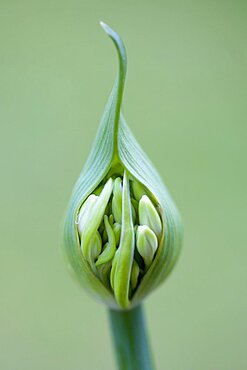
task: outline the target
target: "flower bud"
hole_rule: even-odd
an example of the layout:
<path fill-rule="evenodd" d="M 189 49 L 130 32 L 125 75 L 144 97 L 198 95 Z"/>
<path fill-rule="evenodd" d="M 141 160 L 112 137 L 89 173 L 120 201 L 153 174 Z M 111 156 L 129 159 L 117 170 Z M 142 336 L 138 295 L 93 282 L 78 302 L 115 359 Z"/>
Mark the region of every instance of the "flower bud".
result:
<path fill-rule="evenodd" d="M 145 196 L 146 194 L 146 192 L 143 186 L 143 185 L 138 182 L 134 182 L 132 186 L 132 189 L 134 197 L 138 202 L 144 194 Z"/>
<path fill-rule="evenodd" d="M 117 49 L 119 60 L 119 73 L 108 101 L 102 119 L 92 150 L 74 188 L 65 221 L 64 244 L 70 267 L 76 279 L 97 299 L 114 309 L 128 309 L 138 304 L 166 278 L 175 264 L 181 245 L 181 226 L 179 214 L 158 173 L 138 144 L 129 129 L 121 112 L 121 103 L 126 72 L 127 60 L 125 48 L 118 34 L 102 23 L 103 28 L 113 41 Z"/>
<path fill-rule="evenodd" d="M 112 213 L 114 218 L 116 222 L 121 223 L 122 209 L 122 181 L 120 177 L 119 177 L 115 179 L 114 184 L 113 192 L 112 205 Z"/>
<path fill-rule="evenodd" d="M 90 240 L 88 248 L 89 252 L 88 259 L 88 261 L 91 267 L 94 271 L 96 271 L 95 266 L 96 266 L 95 262 L 99 255 L 100 255 L 102 248 L 102 241 L 99 232 L 96 232 L 93 238 Z"/>
<path fill-rule="evenodd" d="M 92 238 L 96 233 L 100 225 L 101 221 L 103 217 L 111 195 L 113 186 L 113 180 L 109 179 L 105 185 L 101 193 L 98 197 L 95 203 L 90 209 L 90 215 L 86 209 L 83 219 L 87 216 L 86 225 L 84 224 L 82 228 L 80 236 L 81 238 L 81 245 L 82 253 L 86 259 L 90 254 L 90 242 Z"/>
<path fill-rule="evenodd" d="M 145 225 L 149 226 L 152 231 L 156 234 L 158 238 L 161 236 L 162 228 L 161 220 L 159 215 L 157 211 L 149 198 L 145 195 L 143 195 L 140 200 L 139 205 L 139 219 L 140 225 Z"/>
<path fill-rule="evenodd" d="M 157 238 L 155 234 L 148 226 L 144 225 L 142 226 L 138 226 L 136 236 L 136 246 L 139 253 L 143 259 L 146 266 L 148 268 L 151 264 L 158 246 L 158 242 Z"/>
<path fill-rule="evenodd" d="M 81 209 L 78 216 L 78 222 L 77 220 L 78 226 L 78 230 L 80 234 L 81 234 L 84 228 L 87 223 L 88 218 L 92 211 L 93 207 L 95 204 L 98 198 L 99 197 L 93 194 L 88 197 L 88 198 L 81 208 Z"/>
<path fill-rule="evenodd" d="M 131 286 L 132 292 L 137 287 L 139 274 L 140 274 L 140 268 L 138 264 L 135 260 L 134 258 L 131 272 L 130 284 L 131 282 Z"/>
<path fill-rule="evenodd" d="M 117 223 L 114 223 L 113 225 L 113 229 L 115 236 L 116 245 L 118 246 L 120 241 L 121 229 L 121 225 Z"/>
<path fill-rule="evenodd" d="M 116 250 L 116 244 L 115 235 L 113 230 L 109 223 L 108 218 L 105 214 L 104 219 L 104 221 L 107 235 L 108 239 L 108 241 L 105 246 L 103 252 L 99 255 L 98 260 L 97 260 L 95 265 L 98 266 L 106 263 L 112 260 L 115 254 Z"/>

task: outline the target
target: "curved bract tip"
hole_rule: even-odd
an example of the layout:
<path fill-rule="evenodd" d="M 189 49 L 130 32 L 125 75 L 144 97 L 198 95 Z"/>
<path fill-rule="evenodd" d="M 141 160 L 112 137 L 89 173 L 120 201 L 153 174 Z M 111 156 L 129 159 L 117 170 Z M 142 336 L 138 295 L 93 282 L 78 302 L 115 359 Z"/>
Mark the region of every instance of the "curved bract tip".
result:
<path fill-rule="evenodd" d="M 116 47 L 118 53 L 120 66 L 120 73 L 122 78 L 124 79 L 126 74 L 127 68 L 127 55 L 125 46 L 121 38 L 118 33 L 114 31 L 111 27 L 104 22 L 102 21 L 99 22 L 99 23 L 108 36 L 112 39 L 113 42 Z"/>

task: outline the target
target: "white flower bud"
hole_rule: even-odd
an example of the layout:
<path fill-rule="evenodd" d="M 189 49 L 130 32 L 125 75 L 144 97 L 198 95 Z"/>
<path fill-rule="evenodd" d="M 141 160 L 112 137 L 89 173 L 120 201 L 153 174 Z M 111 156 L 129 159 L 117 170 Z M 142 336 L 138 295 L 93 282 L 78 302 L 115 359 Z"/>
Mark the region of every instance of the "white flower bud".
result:
<path fill-rule="evenodd" d="M 80 236 L 84 228 L 87 224 L 88 220 L 88 216 L 92 211 L 93 208 L 97 201 L 98 197 L 97 195 L 91 194 L 87 199 L 81 208 L 78 217 L 78 228 Z"/>
<path fill-rule="evenodd" d="M 157 238 L 155 234 L 148 226 L 144 225 L 140 226 L 138 226 L 136 234 L 136 246 L 139 253 L 142 257 L 147 268 L 151 265 L 152 261 L 153 261 L 154 255 L 158 247 L 158 242 Z"/>
<path fill-rule="evenodd" d="M 147 195 L 143 195 L 139 203 L 139 221 L 140 225 L 145 225 L 149 226 L 151 230 L 155 233 L 158 238 L 161 236 L 162 230 L 162 225 L 160 217 L 158 213 L 153 204 Z"/>

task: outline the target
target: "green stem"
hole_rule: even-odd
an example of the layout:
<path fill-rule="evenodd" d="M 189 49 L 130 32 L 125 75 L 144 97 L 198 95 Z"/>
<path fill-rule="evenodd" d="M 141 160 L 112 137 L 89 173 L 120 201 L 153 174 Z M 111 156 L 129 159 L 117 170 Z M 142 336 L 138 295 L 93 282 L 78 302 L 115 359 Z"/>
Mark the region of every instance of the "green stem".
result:
<path fill-rule="evenodd" d="M 125 311 L 119 311 L 111 310 L 109 311 L 111 328 L 114 344 L 117 362 L 118 366 L 118 370 L 154 370 L 153 364 L 150 352 L 145 324 L 145 320 L 143 311 L 141 305 L 139 305 L 131 310 Z"/>

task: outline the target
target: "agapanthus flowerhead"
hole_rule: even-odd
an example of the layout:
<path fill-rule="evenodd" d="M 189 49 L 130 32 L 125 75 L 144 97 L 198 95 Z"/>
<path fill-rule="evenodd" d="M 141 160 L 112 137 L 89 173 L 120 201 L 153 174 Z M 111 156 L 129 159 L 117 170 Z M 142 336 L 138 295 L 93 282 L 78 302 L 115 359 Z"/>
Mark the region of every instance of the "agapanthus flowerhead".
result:
<path fill-rule="evenodd" d="M 121 112 L 121 106 L 127 63 L 126 51 L 122 41 L 117 33 L 108 26 L 101 22 L 103 28 L 113 41 L 117 49 L 119 60 L 119 70 L 117 78 L 107 104 L 92 150 L 75 186 L 71 199 L 65 222 L 65 249 L 70 265 L 75 276 L 92 295 L 113 309 L 128 309 L 136 305 L 143 299 L 167 277 L 175 263 L 181 247 L 181 224 L 178 212 L 160 177 L 152 164 L 138 144 L 129 129 Z"/>

